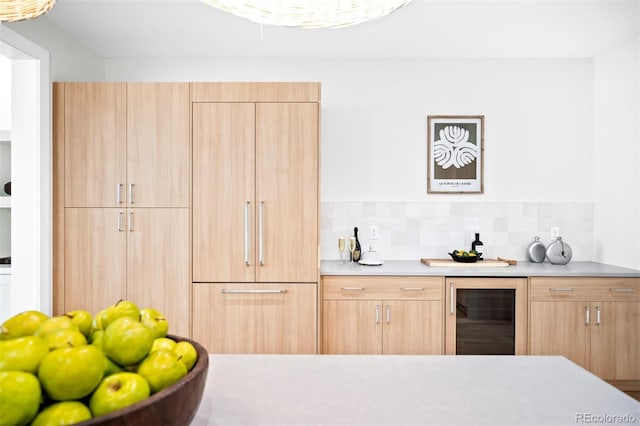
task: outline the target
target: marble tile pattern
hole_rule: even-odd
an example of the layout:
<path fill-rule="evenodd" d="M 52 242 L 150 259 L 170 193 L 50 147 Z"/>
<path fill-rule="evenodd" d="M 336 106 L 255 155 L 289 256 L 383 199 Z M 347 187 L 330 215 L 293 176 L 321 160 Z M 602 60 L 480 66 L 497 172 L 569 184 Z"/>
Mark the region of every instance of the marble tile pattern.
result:
<path fill-rule="evenodd" d="M 320 233 L 321 259 L 339 259 L 337 241 L 339 236 L 352 236 L 354 226 L 359 227 L 359 239 L 364 252 L 372 245 L 387 260 L 407 260 L 428 257 L 437 258 L 448 257 L 447 253 L 454 249 L 470 249 L 476 231 L 484 245 L 480 250 L 486 258 L 502 257 L 519 260 L 527 260 L 526 247 L 538 235 L 545 245 L 551 242 L 551 227 L 557 226 L 564 241 L 571 245 L 574 260 L 592 260 L 593 250 L 593 204 L 588 202 L 397 202 L 373 202 L 325 201 L 321 203 Z M 372 225 L 379 226 L 379 240 L 369 240 L 369 230 Z M 349 253 L 345 252 L 344 258 L 348 259 Z"/>

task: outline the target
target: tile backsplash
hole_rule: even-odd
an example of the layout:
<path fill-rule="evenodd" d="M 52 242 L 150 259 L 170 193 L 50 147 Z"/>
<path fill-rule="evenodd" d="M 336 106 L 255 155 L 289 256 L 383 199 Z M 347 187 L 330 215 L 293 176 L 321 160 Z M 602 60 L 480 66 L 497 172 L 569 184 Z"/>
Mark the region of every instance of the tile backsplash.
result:
<path fill-rule="evenodd" d="M 321 203 L 320 237 L 321 259 L 339 259 L 337 241 L 339 236 L 351 236 L 356 225 L 359 230 L 359 239 L 364 252 L 372 245 L 386 260 L 406 260 L 427 257 L 447 257 L 447 253 L 454 249 L 470 249 L 476 232 L 480 232 L 480 239 L 484 245 L 478 249 L 487 258 L 502 257 L 526 261 L 526 247 L 538 235 L 545 244 L 551 242 L 551 227 L 558 227 L 563 240 L 571 246 L 574 260 L 591 260 L 593 249 L 593 204 L 588 202 L 363 202 L 326 201 Z M 372 241 L 369 236 L 372 224 L 379 228 L 379 239 Z M 344 258 L 348 258 L 349 254 L 346 250 Z"/>

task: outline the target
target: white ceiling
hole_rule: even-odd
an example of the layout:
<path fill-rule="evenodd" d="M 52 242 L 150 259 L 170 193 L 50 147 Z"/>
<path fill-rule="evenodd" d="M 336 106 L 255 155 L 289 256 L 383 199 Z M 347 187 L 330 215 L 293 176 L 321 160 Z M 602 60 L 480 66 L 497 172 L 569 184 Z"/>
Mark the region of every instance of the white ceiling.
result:
<path fill-rule="evenodd" d="M 48 20 L 105 58 L 138 57 L 360 57 L 592 57 L 637 33 L 640 26 L 640 0 L 622 1 L 608 0 L 532 1 L 510 0 L 492 1 L 474 0 L 470 1 L 450 0 L 446 1 L 416 0 L 381 20 L 342 29 L 294 29 L 259 25 L 216 9 L 197 0 L 60 0 L 47 16 L 39 18 Z"/>

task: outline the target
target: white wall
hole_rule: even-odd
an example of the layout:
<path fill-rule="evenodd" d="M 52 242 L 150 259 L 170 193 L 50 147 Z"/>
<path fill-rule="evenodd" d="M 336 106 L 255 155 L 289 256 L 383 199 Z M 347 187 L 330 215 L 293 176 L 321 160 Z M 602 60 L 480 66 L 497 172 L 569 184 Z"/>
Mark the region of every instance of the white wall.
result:
<path fill-rule="evenodd" d="M 594 154 L 597 159 L 595 163 L 593 183 L 594 211 L 594 260 L 624 266 L 640 268 L 640 112 L 639 104 L 640 94 L 640 36 L 636 36 L 598 56 L 594 62 L 594 95 L 595 99 L 594 128 Z"/>
<path fill-rule="evenodd" d="M 591 59 L 284 59 L 277 60 L 223 59 L 154 60 L 137 58 L 106 60 L 106 78 L 110 81 L 320 81 L 322 85 L 322 188 L 321 243 L 323 258 L 336 258 L 335 241 L 338 235 L 348 235 L 356 225 L 361 228 L 361 240 L 368 245 L 368 225 L 379 224 L 380 236 L 377 247 L 387 259 L 416 259 L 426 256 L 442 256 L 448 248 L 469 246 L 475 230 L 482 233 L 488 255 L 525 259 L 525 248 L 536 234 L 548 243 L 550 226 L 560 226 L 560 233 L 574 249 L 575 260 L 591 260 L 593 239 L 592 183 L 593 153 L 593 64 Z M 485 193 L 480 195 L 427 195 L 426 190 L 426 147 L 427 117 L 431 114 L 485 114 Z"/>
<path fill-rule="evenodd" d="M 48 51 L 51 58 L 51 81 L 100 81 L 104 79 L 104 65 L 103 58 L 84 45 L 78 40 L 70 36 L 44 16 L 40 18 L 12 23 L 2 23 L 8 28 Z"/>
<path fill-rule="evenodd" d="M 106 61 L 106 79 L 112 81 L 322 81 L 322 200 L 410 201 L 443 199 L 473 201 L 591 201 L 591 171 L 593 164 L 592 136 L 593 104 L 592 61 L 588 59 L 492 59 L 266 60 L 235 59 L 167 60 L 122 59 Z M 426 195 L 426 139 L 427 117 L 431 114 L 485 114 L 485 195 Z"/>

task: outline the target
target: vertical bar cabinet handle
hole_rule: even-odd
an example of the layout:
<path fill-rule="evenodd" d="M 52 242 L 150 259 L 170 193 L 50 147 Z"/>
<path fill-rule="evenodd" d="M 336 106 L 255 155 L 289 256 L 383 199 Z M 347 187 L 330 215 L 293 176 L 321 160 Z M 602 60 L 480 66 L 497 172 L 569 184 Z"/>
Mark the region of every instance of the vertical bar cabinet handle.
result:
<path fill-rule="evenodd" d="M 386 323 L 389 324 L 390 324 L 390 305 L 386 305 Z"/>
<path fill-rule="evenodd" d="M 122 191 L 123 185 L 122 183 L 118 183 L 117 186 L 117 204 L 122 204 Z"/>
<path fill-rule="evenodd" d="M 375 307 L 375 323 L 378 324 L 380 323 L 380 305 L 377 304 Z"/>
<path fill-rule="evenodd" d="M 455 312 L 454 307 L 454 297 L 455 293 L 454 288 L 454 284 L 452 281 L 450 284 L 450 313 L 452 316 Z"/>
<path fill-rule="evenodd" d="M 263 240 L 263 211 L 264 201 L 260 201 L 259 206 L 259 242 L 258 248 L 259 254 L 258 252 L 259 262 L 260 266 L 264 266 Z"/>
<path fill-rule="evenodd" d="M 596 318 L 595 325 L 598 326 L 600 325 L 601 321 L 601 310 L 600 306 L 596 306 Z"/>
<path fill-rule="evenodd" d="M 130 205 L 131 204 L 134 204 L 134 184 L 130 183 L 129 186 L 128 196 Z"/>
<path fill-rule="evenodd" d="M 250 243 L 249 238 L 249 212 L 250 202 L 246 200 L 244 208 L 244 256 L 245 264 L 248 268 L 250 266 L 250 262 L 249 247 Z"/>
<path fill-rule="evenodd" d="M 120 212 L 118 214 L 118 231 L 120 232 L 124 231 L 123 226 L 123 214 L 124 213 Z"/>
<path fill-rule="evenodd" d="M 129 212 L 128 217 L 128 230 L 130 231 L 134 231 L 133 222 L 133 212 Z"/>
<path fill-rule="evenodd" d="M 590 308 L 589 306 L 585 306 L 585 325 L 587 325 L 587 327 L 590 323 Z"/>

